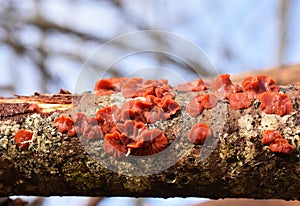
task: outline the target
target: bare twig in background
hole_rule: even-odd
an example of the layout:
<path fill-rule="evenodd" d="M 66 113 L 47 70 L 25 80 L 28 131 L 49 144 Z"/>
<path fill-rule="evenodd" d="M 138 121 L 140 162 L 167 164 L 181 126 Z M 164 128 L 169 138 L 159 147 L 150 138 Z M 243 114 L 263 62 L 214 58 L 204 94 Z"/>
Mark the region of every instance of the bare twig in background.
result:
<path fill-rule="evenodd" d="M 291 3 L 291 1 L 289 0 L 282 0 L 280 1 L 278 17 L 279 19 L 279 25 L 278 30 L 279 28 L 279 35 L 278 54 L 278 65 L 282 65 L 284 61 L 286 51 L 287 43 L 287 37 L 289 30 L 288 18 L 289 10 Z"/>

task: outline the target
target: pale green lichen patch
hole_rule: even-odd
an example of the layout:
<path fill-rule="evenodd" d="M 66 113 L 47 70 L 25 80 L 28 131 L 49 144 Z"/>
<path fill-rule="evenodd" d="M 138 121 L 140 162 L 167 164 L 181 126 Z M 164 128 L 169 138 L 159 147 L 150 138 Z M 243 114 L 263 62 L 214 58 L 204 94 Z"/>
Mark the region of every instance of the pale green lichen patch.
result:
<path fill-rule="evenodd" d="M 0 125 L 0 150 L 2 146 L 3 149 L 8 149 L 8 147 L 11 141 L 13 141 L 13 140 L 12 136 L 19 130 L 20 126 L 19 124 L 16 124 L 10 120 L 6 120 L 8 121 L 1 122 Z"/>
<path fill-rule="evenodd" d="M 270 129 L 278 129 L 284 122 L 280 116 L 275 114 L 265 114 L 263 111 L 261 114 L 261 121 L 260 125 L 257 126 L 258 130 L 263 131 Z"/>
<path fill-rule="evenodd" d="M 128 190 L 133 193 L 140 193 L 144 192 L 148 190 L 151 190 L 151 183 L 147 177 L 148 176 L 138 177 L 134 177 L 126 176 L 126 181 L 124 181 L 123 186 L 125 190 Z"/>

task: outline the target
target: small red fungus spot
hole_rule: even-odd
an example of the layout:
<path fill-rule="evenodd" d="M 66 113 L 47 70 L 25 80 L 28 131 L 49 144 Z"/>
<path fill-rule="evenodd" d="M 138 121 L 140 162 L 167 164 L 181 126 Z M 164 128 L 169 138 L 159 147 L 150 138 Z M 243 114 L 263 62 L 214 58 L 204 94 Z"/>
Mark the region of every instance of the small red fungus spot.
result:
<path fill-rule="evenodd" d="M 276 139 L 275 141 L 270 144 L 270 150 L 273 152 L 278 153 L 289 154 L 293 152 L 295 148 L 293 145 L 289 144 L 287 140 L 285 139 Z"/>
<path fill-rule="evenodd" d="M 74 125 L 74 122 L 72 118 L 71 117 L 67 117 L 63 115 L 62 116 L 55 119 L 54 121 L 54 125 L 57 129 L 59 132 L 64 133 L 68 132 L 68 131 L 73 129 Z M 73 132 L 70 133 L 73 134 Z"/>
<path fill-rule="evenodd" d="M 250 98 L 247 97 L 249 96 L 245 93 L 237 93 L 233 94 L 230 94 L 228 97 L 231 107 L 236 110 L 249 108 L 250 107 L 252 102 Z"/>
<path fill-rule="evenodd" d="M 189 134 L 189 139 L 195 144 L 204 144 L 204 143 L 206 139 L 207 138 L 211 137 L 211 130 L 209 126 L 205 124 L 200 123 L 193 126 Z"/>
<path fill-rule="evenodd" d="M 204 108 L 203 109 L 203 105 L 200 103 L 195 99 L 193 100 L 186 105 L 186 111 L 190 113 L 189 114 L 193 117 L 196 117 L 202 113 Z"/>
<path fill-rule="evenodd" d="M 33 134 L 33 132 L 26 130 L 20 130 L 15 134 L 14 138 L 15 137 L 16 144 L 17 144 L 19 148 L 24 150 L 28 148 L 29 146 L 29 141 L 31 141 Z"/>
<path fill-rule="evenodd" d="M 216 106 L 218 102 L 218 97 L 216 95 L 212 94 L 207 94 L 202 97 L 201 98 L 201 103 L 203 107 L 203 108 L 208 109 L 210 109 Z"/>
<path fill-rule="evenodd" d="M 283 139 L 282 135 L 276 130 L 266 130 L 263 135 L 263 136 L 262 140 L 261 140 L 263 144 L 270 144 L 276 140 L 279 139 Z"/>
<path fill-rule="evenodd" d="M 277 92 L 265 92 L 261 94 L 259 99 L 261 104 L 260 107 L 266 114 L 276 114 L 280 116 L 282 116 L 291 113 L 293 109 L 293 105 L 291 101 L 287 95 L 285 94 L 281 94 Z"/>
<path fill-rule="evenodd" d="M 299 92 L 300 90 L 300 83 L 299 81 L 296 85 L 296 86 L 298 89 Z"/>
<path fill-rule="evenodd" d="M 31 104 L 26 111 L 28 112 L 32 112 L 33 113 L 38 112 L 40 108 L 39 108 L 38 104 Z"/>

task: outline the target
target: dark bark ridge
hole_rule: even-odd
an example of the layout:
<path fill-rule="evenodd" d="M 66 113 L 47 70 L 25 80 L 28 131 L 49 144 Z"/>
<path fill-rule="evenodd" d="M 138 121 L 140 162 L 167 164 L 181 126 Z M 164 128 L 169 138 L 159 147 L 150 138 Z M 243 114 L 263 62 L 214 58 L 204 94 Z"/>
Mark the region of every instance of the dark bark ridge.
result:
<path fill-rule="evenodd" d="M 170 120 L 157 122 L 147 126 L 151 128 L 159 128 L 163 130 L 171 145 L 168 156 L 161 159 L 137 160 L 130 162 L 115 159 L 104 152 L 102 148 L 103 140 L 92 141 L 76 137 L 70 137 L 57 131 L 53 124 L 54 119 L 63 114 L 72 114 L 72 101 L 59 101 L 47 102 L 55 108 L 51 112 L 35 111 L 27 110 L 33 103 L 26 101 L 35 98 L 34 102 L 41 104 L 46 101 L 40 95 L 28 98 L 18 97 L 27 100 L 22 102 L 8 103 L 3 98 L 0 104 L 1 111 L 0 116 L 0 196 L 21 195 L 30 195 L 47 196 L 56 195 L 101 196 L 165 197 L 197 197 L 220 198 L 230 197 L 296 199 L 300 199 L 300 185 L 299 136 L 300 132 L 299 97 L 299 91 L 294 86 L 280 87 L 280 92 L 287 94 L 293 102 L 293 112 L 287 115 L 282 116 L 266 114 L 259 109 L 259 101 L 255 100 L 249 108 L 240 110 L 233 110 L 227 100 L 220 100 L 214 109 L 206 110 L 197 118 L 193 118 L 185 111 L 184 106 L 196 95 L 188 93 L 177 93 L 176 100 L 182 107 L 181 111 Z M 261 143 L 263 132 L 267 129 L 277 129 L 296 149 L 291 155 L 272 153 L 269 148 Z M 202 145 L 192 145 L 187 137 L 191 127 L 198 122 L 208 124 L 213 129 L 214 135 L 212 142 Z M 34 135 L 28 149 L 23 151 L 15 144 L 14 135 L 19 129 L 25 129 L 33 131 Z M 162 171 L 147 175 L 129 175 L 132 168 L 141 169 L 138 165 L 144 161 L 146 165 L 139 174 L 144 172 L 148 174 L 147 168 L 152 169 L 171 162 L 174 157 L 179 159 L 176 163 Z M 101 108 L 124 100 L 119 93 L 111 95 L 98 97 L 96 108 Z M 72 99 L 72 95 L 56 95 L 57 99 Z M 56 110 L 55 103 L 67 105 L 63 110 Z M 104 157 L 105 161 L 97 161 L 98 156 Z M 117 165 L 113 171 L 109 169 L 111 165 Z M 206 159 L 203 151 L 209 151 Z"/>

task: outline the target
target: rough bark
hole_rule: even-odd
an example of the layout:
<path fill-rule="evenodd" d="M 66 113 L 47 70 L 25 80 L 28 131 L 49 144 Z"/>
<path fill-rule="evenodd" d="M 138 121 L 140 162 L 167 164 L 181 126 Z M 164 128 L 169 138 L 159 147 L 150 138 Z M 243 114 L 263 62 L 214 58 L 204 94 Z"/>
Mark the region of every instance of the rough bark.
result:
<path fill-rule="evenodd" d="M 70 137 L 57 131 L 53 124 L 54 119 L 62 114 L 72 114 L 72 107 L 75 102 L 85 106 L 84 96 L 73 96 L 68 94 L 52 95 L 36 95 L 28 97 L 19 97 L 15 99 L 0 99 L 0 196 L 22 195 L 53 196 L 51 195 L 106 196 L 161 197 L 194 197 L 221 198 L 229 197 L 260 198 L 300 199 L 300 185 L 299 136 L 300 132 L 299 91 L 293 86 L 281 87 L 280 91 L 285 93 L 292 99 L 294 108 L 291 114 L 283 116 L 265 114 L 259 108 L 259 101 L 255 100 L 250 108 L 241 110 L 232 110 L 227 100 L 221 100 L 214 109 L 206 110 L 197 118 L 190 117 L 184 107 L 194 95 L 190 93 L 180 93 L 176 95 L 176 99 L 182 107 L 181 111 L 169 120 L 165 121 L 160 121 L 148 126 L 162 128 L 170 143 L 167 157 L 157 159 L 145 159 L 141 158 L 125 164 L 122 159 L 117 160 L 106 154 L 101 147 L 103 140 L 95 140 L 91 141 L 77 137 Z M 262 134 L 267 129 L 277 129 L 297 149 L 292 153 L 287 155 L 274 153 L 266 146 L 261 143 Z M 191 127 L 197 122 L 206 123 L 213 129 L 214 137 L 208 142 L 203 145 L 193 145 L 187 137 Z M 19 129 L 27 129 L 34 132 L 34 140 L 26 151 L 21 149 L 15 144 L 14 135 Z M 120 93 L 109 96 L 98 97 L 96 107 L 99 108 L 123 101 Z M 118 165 L 114 170 L 106 169 L 104 163 L 95 159 L 95 155 L 105 157 L 106 164 Z M 164 170 L 152 174 L 153 166 L 159 168 L 172 162 L 177 158 L 176 162 Z M 30 108 L 31 104 L 37 104 L 41 108 L 37 111 Z M 130 175 L 132 168 L 139 170 L 135 175 Z M 93 106 L 88 110 L 96 110 Z M 146 166 L 140 167 L 143 162 Z"/>

